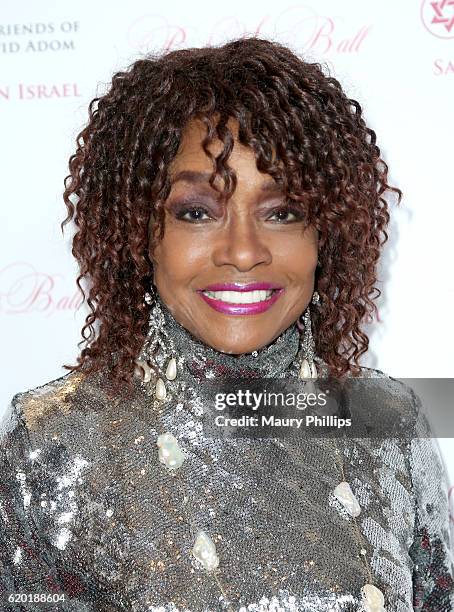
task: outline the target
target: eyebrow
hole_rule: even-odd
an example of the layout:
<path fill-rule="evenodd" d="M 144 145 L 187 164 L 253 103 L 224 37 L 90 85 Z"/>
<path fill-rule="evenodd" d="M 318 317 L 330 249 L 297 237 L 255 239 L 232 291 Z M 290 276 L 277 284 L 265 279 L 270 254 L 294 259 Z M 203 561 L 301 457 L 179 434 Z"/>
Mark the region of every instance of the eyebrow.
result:
<path fill-rule="evenodd" d="M 210 172 L 196 171 L 186 170 L 182 170 L 173 177 L 171 181 L 172 185 L 180 181 L 191 183 L 208 183 L 211 174 Z M 272 180 L 261 184 L 260 189 L 263 191 L 280 191 L 280 187 L 276 181 Z"/>

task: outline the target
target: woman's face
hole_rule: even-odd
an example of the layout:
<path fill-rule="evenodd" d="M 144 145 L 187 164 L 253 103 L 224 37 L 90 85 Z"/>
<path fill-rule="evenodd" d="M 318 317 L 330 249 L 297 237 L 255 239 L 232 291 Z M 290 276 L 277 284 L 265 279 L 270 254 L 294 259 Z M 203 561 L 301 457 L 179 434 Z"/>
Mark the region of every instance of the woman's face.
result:
<path fill-rule="evenodd" d="M 318 235 L 314 228 L 304 228 L 304 220 L 296 207 L 285 210 L 286 201 L 272 177 L 257 170 L 253 151 L 237 142 L 237 121 L 230 118 L 229 125 L 235 137 L 235 145 L 227 163 L 237 174 L 237 187 L 232 197 L 225 204 L 217 202 L 217 191 L 209 186 L 208 179 L 213 166 L 200 145 L 205 133 L 204 125 L 194 119 L 186 127 L 179 150 L 170 168 L 172 187 L 165 205 L 164 237 L 150 254 L 154 264 L 154 282 L 161 297 L 177 321 L 199 339 L 219 351 L 231 354 L 249 353 L 268 344 L 295 322 L 305 309 L 312 297 L 318 252 Z M 215 155 L 222 150 L 222 142 L 216 141 L 209 149 Z"/>

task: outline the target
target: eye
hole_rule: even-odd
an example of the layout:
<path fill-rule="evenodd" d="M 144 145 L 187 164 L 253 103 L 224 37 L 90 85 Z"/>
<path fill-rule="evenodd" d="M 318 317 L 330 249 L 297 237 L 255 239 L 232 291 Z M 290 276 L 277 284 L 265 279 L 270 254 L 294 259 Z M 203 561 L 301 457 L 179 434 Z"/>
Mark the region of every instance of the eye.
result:
<path fill-rule="evenodd" d="M 304 217 L 304 212 L 300 210 L 296 209 L 293 210 L 289 207 L 284 207 L 274 211 L 272 215 L 268 218 L 271 219 L 275 216 L 279 217 L 276 222 L 285 224 L 286 223 L 292 223 L 301 221 Z"/>
<path fill-rule="evenodd" d="M 202 218 L 205 213 L 209 219 L 210 218 L 205 208 L 196 206 L 192 206 L 190 207 L 186 207 L 179 210 L 176 216 L 178 219 L 192 223 L 200 221 L 204 221 L 207 220 Z"/>

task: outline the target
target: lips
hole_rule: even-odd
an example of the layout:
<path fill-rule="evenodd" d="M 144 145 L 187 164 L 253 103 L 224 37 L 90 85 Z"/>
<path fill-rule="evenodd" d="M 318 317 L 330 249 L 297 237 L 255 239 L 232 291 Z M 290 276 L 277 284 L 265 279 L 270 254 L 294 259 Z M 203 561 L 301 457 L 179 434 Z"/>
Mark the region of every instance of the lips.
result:
<path fill-rule="evenodd" d="M 247 284 L 233 283 L 217 283 L 209 285 L 199 291 L 237 291 L 242 292 L 258 290 L 268 290 L 281 289 L 281 286 L 273 283 L 265 282 L 256 282 Z"/>
<path fill-rule="evenodd" d="M 219 283 L 209 285 L 203 289 L 197 290 L 197 292 L 204 301 L 216 311 L 232 315 L 259 314 L 269 309 L 279 298 L 285 289 L 273 283 L 265 282 L 256 282 L 247 284 L 233 283 Z M 247 298 L 242 299 L 238 297 L 239 293 L 248 293 Z"/>

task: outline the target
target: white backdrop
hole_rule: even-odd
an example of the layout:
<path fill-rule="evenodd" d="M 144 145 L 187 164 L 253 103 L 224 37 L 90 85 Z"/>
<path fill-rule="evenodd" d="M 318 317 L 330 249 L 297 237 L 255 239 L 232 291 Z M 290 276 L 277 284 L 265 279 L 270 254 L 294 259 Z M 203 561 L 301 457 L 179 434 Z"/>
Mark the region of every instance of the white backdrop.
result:
<path fill-rule="evenodd" d="M 454 281 L 452 252 L 454 219 L 451 181 L 454 139 L 454 2 L 450 0 L 355 1 L 309 0 L 300 4 L 233 0 L 227 4 L 168 0 L 162 3 L 141 0 L 67 3 L 48 0 L 32 0 L 2 4 L 0 24 L 1 196 L 0 318 L 3 347 L 1 369 L 0 414 L 14 393 L 40 385 L 65 373 L 62 363 L 74 363 L 86 307 L 76 309 L 80 302 L 75 283 L 76 269 L 70 253 L 70 232 L 63 238 L 58 225 L 67 213 L 61 196 L 69 155 L 75 151 L 75 138 L 87 119 L 87 105 L 95 95 L 104 92 L 114 72 L 125 67 L 148 51 L 217 43 L 242 35 L 255 34 L 281 41 L 308 59 L 320 61 L 342 82 L 348 94 L 363 105 L 367 122 L 377 132 L 378 142 L 391 169 L 391 181 L 405 192 L 400 209 L 393 208 L 389 242 L 381 264 L 380 285 L 383 295 L 378 304 L 381 322 L 370 328 L 371 349 L 361 362 L 399 378 L 454 377 Z M 454 484 L 454 446 L 449 438 L 439 441 L 451 479 Z"/>

